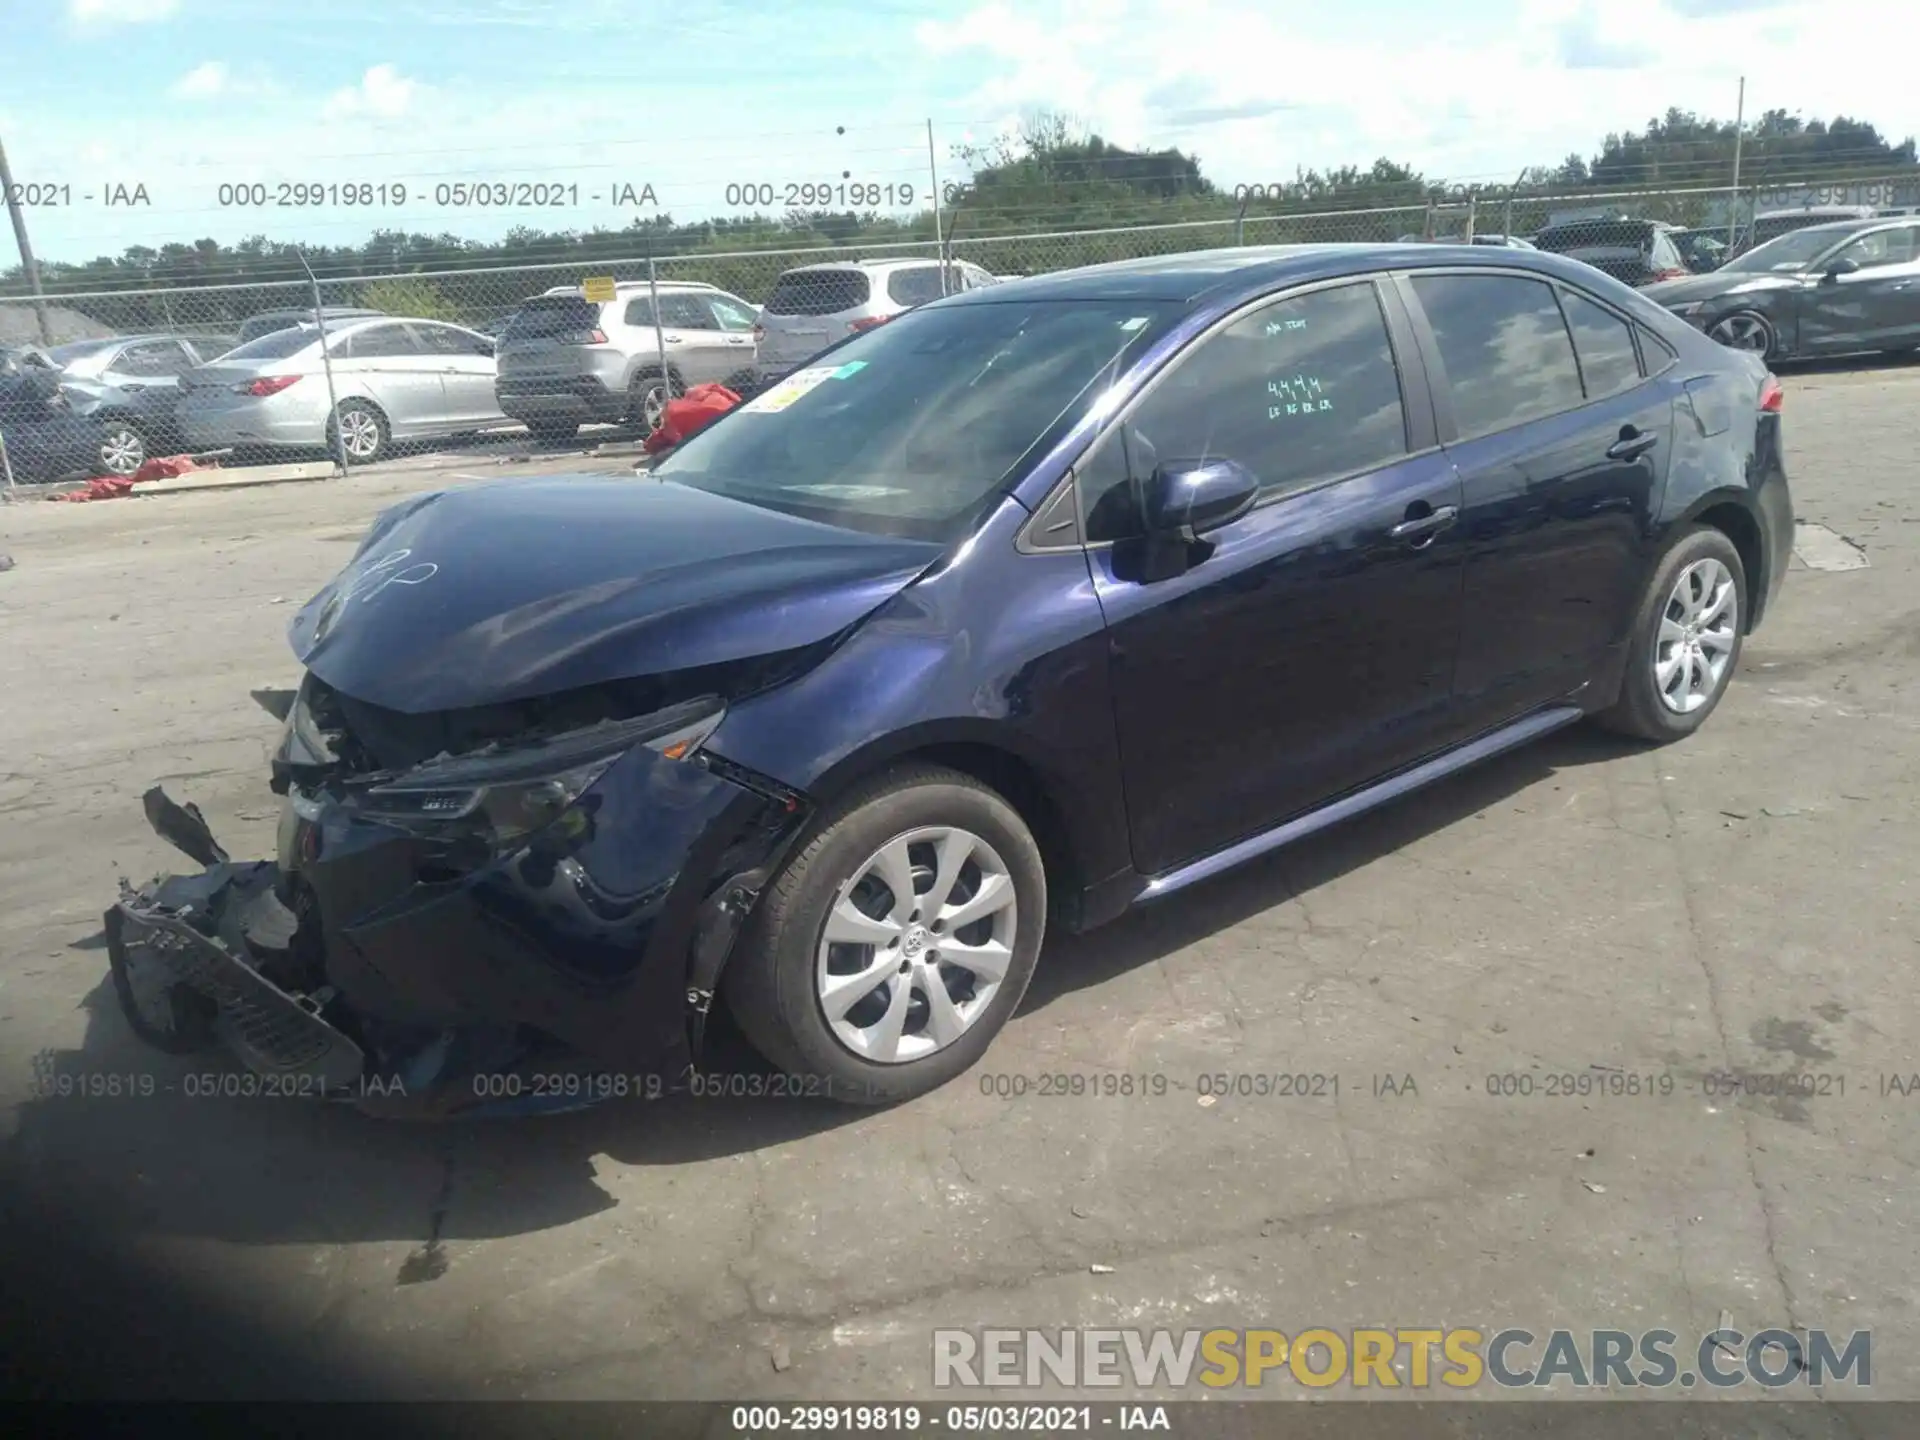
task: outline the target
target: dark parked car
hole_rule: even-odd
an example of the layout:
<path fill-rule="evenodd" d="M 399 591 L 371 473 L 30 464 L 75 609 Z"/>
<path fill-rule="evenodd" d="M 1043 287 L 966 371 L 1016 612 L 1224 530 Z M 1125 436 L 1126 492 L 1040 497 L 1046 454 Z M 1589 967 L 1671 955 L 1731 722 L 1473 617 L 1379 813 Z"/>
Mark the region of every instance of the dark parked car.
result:
<path fill-rule="evenodd" d="M 0 361 L 0 443 L 4 443 L 7 469 L 15 483 L 27 484 L 53 481 L 76 475 L 100 475 L 109 437 L 108 428 L 96 419 L 74 413 L 60 387 L 60 372 L 43 350 L 12 351 Z"/>
<path fill-rule="evenodd" d="M 1772 360 L 1869 351 L 1898 352 L 1920 348 L 1920 219 L 1842 221 L 1798 229 L 1747 252 L 1710 274 L 1653 286 L 1643 293 L 1721 343 Z"/>
<path fill-rule="evenodd" d="M 215 342 L 179 334 L 148 334 L 82 341 L 56 347 L 49 355 L 61 368 L 61 385 L 72 413 L 98 421 L 102 427 L 97 473 L 124 475 L 134 473 L 148 456 L 178 453 L 185 445 L 174 416 L 183 376 L 218 353 Z"/>
<path fill-rule="evenodd" d="M 1673 237 L 1678 227 L 1659 222 L 1629 219 L 1584 219 L 1564 222 L 1536 233 L 1533 240 L 1537 249 L 1569 256 L 1635 288 L 1691 273 Z"/>
<path fill-rule="evenodd" d="M 1049 925 L 1085 930 L 1586 716 L 1655 743 L 1688 736 L 1712 713 L 1787 569 L 1793 520 L 1780 450 L 1780 387 L 1756 358 L 1717 346 L 1629 288 L 1575 262 L 1526 250 L 1421 245 L 1236 249 L 1134 261 L 1015 282 L 935 302 L 847 340 L 687 440 L 645 479 L 529 479 L 423 494 L 383 513 L 348 566 L 291 623 L 301 688 L 263 701 L 286 720 L 272 781 L 287 797 L 278 861 L 228 863 L 196 814 L 150 791 L 155 827 L 211 869 L 130 895 L 109 914 L 109 954 L 136 1029 L 178 1049 L 224 1033 L 255 1068 L 380 1109 L 482 1102 L 564 1103 L 666 1086 L 701 1052 L 711 1005 L 723 1002 L 795 1092 L 877 1103 L 928 1091 L 974 1064 L 1021 1002 Z"/>

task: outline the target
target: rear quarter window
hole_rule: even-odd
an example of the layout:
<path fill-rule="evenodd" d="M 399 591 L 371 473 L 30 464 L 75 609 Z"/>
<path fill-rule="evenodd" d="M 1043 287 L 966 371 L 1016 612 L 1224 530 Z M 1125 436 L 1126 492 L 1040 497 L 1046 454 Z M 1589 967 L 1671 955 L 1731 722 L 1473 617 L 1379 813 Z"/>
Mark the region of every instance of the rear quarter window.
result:
<path fill-rule="evenodd" d="M 866 305 L 872 296 L 868 277 L 864 272 L 853 270 L 788 272 L 779 278 L 766 304 L 766 313 L 773 315 L 806 316 L 830 315 Z"/>

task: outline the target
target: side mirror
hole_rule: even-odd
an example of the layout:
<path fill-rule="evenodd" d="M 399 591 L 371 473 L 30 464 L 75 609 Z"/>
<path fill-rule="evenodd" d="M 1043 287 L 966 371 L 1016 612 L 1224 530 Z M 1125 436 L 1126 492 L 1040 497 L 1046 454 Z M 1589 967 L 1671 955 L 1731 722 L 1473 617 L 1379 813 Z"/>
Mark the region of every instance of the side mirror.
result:
<path fill-rule="evenodd" d="M 1857 272 L 1861 267 L 1857 261 L 1845 258 L 1839 258 L 1830 262 L 1825 269 L 1824 275 L 1827 280 L 1836 280 L 1842 276 Z"/>
<path fill-rule="evenodd" d="M 1256 502 L 1260 487 L 1256 475 L 1231 459 L 1217 458 L 1203 461 L 1165 462 L 1157 466 L 1144 486 L 1142 519 L 1149 534 L 1197 536 L 1231 523 L 1246 514 Z"/>

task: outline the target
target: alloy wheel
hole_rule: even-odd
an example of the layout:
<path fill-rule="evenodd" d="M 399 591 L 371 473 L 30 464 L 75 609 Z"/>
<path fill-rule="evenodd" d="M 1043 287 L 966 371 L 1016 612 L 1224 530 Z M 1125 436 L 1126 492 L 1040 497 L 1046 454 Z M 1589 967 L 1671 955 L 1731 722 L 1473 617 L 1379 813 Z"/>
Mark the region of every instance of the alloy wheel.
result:
<path fill-rule="evenodd" d="M 1709 337 L 1729 348 L 1763 355 L 1770 347 L 1772 338 L 1767 324 L 1761 317 L 1750 314 L 1736 314 L 1718 322 L 1708 330 Z"/>
<path fill-rule="evenodd" d="M 341 443 L 350 457 L 359 460 L 370 460 L 379 449 L 379 421 L 369 412 L 355 407 L 341 412 L 338 421 Z"/>
<path fill-rule="evenodd" d="M 1737 641 L 1739 618 L 1739 592 L 1731 571 L 1718 558 L 1705 558 L 1686 566 L 1677 578 L 1661 616 L 1653 657 L 1654 685 L 1663 704 L 1673 713 L 1688 714 L 1711 701 L 1726 679 Z"/>
<path fill-rule="evenodd" d="M 942 1051 L 966 1033 L 987 1009 L 1009 970 L 1018 932 L 1018 909 L 1013 878 L 1003 858 L 980 836 L 955 826 L 919 827 L 894 838 L 871 855 L 836 892 L 816 949 L 817 998 L 836 1040 L 861 1059 L 888 1064 L 910 1063 Z"/>
<path fill-rule="evenodd" d="M 107 473 L 124 477 L 137 471 L 145 459 L 145 446 L 142 437 L 130 427 L 122 424 L 111 426 L 102 438 L 99 453 L 100 464 Z"/>
<path fill-rule="evenodd" d="M 668 401 L 667 388 L 664 383 L 656 380 L 648 384 L 641 397 L 641 413 L 643 422 L 649 434 L 659 429 L 664 422 L 666 406 Z"/>

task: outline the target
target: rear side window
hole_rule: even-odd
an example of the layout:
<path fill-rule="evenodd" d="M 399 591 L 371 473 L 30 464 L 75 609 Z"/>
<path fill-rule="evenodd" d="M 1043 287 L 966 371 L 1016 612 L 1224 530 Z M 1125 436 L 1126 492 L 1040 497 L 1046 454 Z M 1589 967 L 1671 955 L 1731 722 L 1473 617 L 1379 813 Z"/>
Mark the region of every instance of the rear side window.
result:
<path fill-rule="evenodd" d="M 940 270 L 934 265 L 898 269 L 891 272 L 887 279 L 887 292 L 890 300 L 900 305 L 917 306 L 942 298 Z M 949 273 L 947 294 L 960 290 L 957 275 Z"/>
<path fill-rule="evenodd" d="M 865 272 L 853 270 L 789 271 L 778 279 L 766 305 L 767 313 L 775 315 L 806 316 L 830 315 L 868 304 L 871 294 L 868 277 Z"/>
<path fill-rule="evenodd" d="M 580 296 L 543 296 L 528 300 L 513 317 L 502 336 L 504 340 L 558 339 L 591 331 L 599 327 L 599 306 Z"/>
<path fill-rule="evenodd" d="M 1404 411 L 1394 354 L 1373 283 L 1362 282 L 1283 299 L 1253 312 L 1199 343 L 1147 396 L 1126 423 L 1127 465 L 1112 458 L 1082 470 L 1082 500 L 1091 541 L 1118 539 L 1137 533 L 1139 522 L 1132 484 L 1163 463 L 1231 459 L 1258 475 L 1264 495 L 1284 494 L 1324 480 L 1390 464 L 1408 453 Z"/>
<path fill-rule="evenodd" d="M 1641 374 L 1629 324 L 1601 306 L 1572 291 L 1561 290 L 1561 298 L 1589 401 L 1628 390 L 1640 382 Z"/>
<path fill-rule="evenodd" d="M 1455 419 L 1462 438 L 1489 433 L 1577 407 L 1585 401 L 1572 343 L 1552 289 L 1543 281 L 1504 275 L 1428 275 L 1414 277 L 1411 283 L 1432 328 L 1450 388 Z"/>
<path fill-rule="evenodd" d="M 316 327 L 296 324 L 262 333 L 225 354 L 222 360 L 285 359 L 316 343 L 320 335 Z"/>

